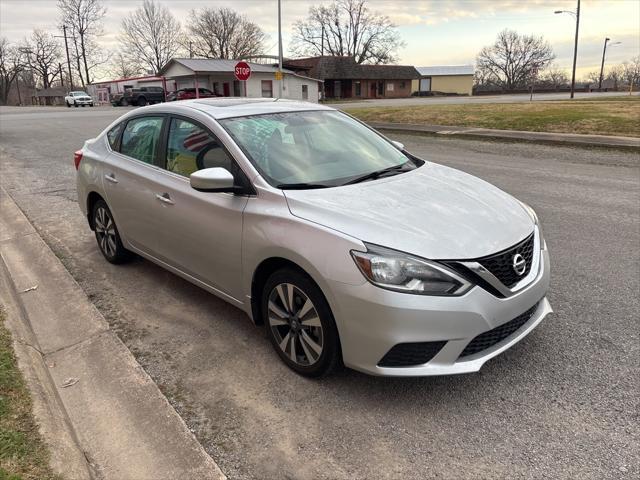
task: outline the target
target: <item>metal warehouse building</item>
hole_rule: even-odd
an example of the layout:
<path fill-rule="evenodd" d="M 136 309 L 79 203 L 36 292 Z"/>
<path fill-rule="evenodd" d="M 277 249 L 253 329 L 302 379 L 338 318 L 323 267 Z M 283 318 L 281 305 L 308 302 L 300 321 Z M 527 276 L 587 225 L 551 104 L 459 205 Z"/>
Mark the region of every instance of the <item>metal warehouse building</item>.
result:
<path fill-rule="evenodd" d="M 412 81 L 412 93 L 419 92 L 427 92 L 451 94 L 466 95 L 472 95 L 474 69 L 473 65 L 459 65 L 455 66 L 440 66 L 416 67 L 421 78 Z"/>

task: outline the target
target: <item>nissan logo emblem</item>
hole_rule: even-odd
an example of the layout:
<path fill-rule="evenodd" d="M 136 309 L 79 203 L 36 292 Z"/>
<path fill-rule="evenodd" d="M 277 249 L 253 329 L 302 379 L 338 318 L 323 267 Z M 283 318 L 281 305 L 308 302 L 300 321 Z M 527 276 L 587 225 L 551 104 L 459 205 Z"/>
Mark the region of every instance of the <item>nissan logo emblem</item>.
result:
<path fill-rule="evenodd" d="M 517 275 L 521 276 L 525 273 L 526 269 L 526 261 L 524 257 L 520 254 L 518 253 L 513 256 L 512 263 L 513 269 Z"/>

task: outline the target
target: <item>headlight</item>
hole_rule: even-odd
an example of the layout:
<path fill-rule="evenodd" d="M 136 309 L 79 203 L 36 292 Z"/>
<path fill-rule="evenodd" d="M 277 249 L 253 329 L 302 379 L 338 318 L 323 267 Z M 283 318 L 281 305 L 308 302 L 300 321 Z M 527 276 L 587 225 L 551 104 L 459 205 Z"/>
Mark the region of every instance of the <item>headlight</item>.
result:
<path fill-rule="evenodd" d="M 357 265 L 365 277 L 372 283 L 382 288 L 407 293 L 427 295 L 460 295 L 469 290 L 472 286 L 468 281 L 442 265 L 401 252 L 373 245 L 366 244 L 367 252 L 352 250 L 351 253 Z"/>
<path fill-rule="evenodd" d="M 543 251 L 547 249 L 546 242 L 544 238 L 540 222 L 536 213 L 532 207 L 522 201 L 518 201 L 529 215 L 537 227 L 538 229 L 540 240 L 540 247 Z"/>

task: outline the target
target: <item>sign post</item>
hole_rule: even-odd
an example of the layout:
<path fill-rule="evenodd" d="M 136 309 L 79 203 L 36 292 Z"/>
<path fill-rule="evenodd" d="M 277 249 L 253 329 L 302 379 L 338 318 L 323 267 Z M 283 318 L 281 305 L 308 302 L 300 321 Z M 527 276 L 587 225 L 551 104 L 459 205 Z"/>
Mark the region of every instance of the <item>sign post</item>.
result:
<path fill-rule="evenodd" d="M 250 78 L 251 74 L 251 69 L 248 63 L 244 62 L 245 61 L 240 61 L 235 65 L 234 72 L 235 77 L 240 81 L 242 81 L 244 85 L 244 95 L 247 96 L 246 81 Z"/>

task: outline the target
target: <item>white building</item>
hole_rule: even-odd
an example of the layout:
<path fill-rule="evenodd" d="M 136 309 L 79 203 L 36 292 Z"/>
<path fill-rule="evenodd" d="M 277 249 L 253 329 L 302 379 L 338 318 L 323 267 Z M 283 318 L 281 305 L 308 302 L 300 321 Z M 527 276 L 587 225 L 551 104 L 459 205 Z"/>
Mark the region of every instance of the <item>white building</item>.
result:
<path fill-rule="evenodd" d="M 279 97 L 279 82 L 276 78 L 277 67 L 269 65 L 248 62 L 252 72 L 250 78 L 246 81 L 238 81 L 233 74 L 237 60 L 214 59 L 175 58 L 166 63 L 159 75 L 165 78 L 166 90 L 170 92 L 184 88 L 206 88 L 221 96 L 272 97 Z M 317 102 L 322 88 L 322 81 L 297 74 L 290 70 L 283 69 L 283 89 L 282 98 Z"/>

